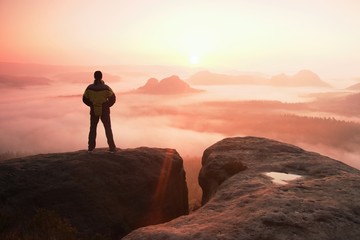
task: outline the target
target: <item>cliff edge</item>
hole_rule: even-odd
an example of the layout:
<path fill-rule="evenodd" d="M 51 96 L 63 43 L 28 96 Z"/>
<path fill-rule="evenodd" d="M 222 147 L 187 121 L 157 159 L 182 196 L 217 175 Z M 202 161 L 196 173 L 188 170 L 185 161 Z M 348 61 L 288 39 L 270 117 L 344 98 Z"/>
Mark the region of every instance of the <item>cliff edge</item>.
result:
<path fill-rule="evenodd" d="M 120 150 L 113 154 L 107 152 L 103 149 L 97 150 L 90 154 L 85 151 L 66 153 L 45 154 L 9 160 L 0 163 L 0 239 L 48 239 L 49 236 L 67 240 L 76 238 L 87 239 L 92 239 L 96 236 L 101 236 L 107 239 L 118 239 L 133 230 L 139 227 L 166 222 L 180 216 L 188 213 L 187 189 L 182 159 L 174 149 L 142 148 Z"/>
<path fill-rule="evenodd" d="M 243 137 L 225 139 L 211 146 L 203 152 L 202 167 L 199 176 L 199 182 L 203 190 L 203 206 L 189 215 L 180 217 L 170 222 L 138 229 L 123 238 L 127 239 L 147 239 L 152 240 L 163 239 L 207 239 L 240 239 L 245 240 L 286 239 L 301 240 L 306 239 L 343 240 L 360 238 L 360 171 L 335 160 L 316 153 L 306 151 L 298 147 L 265 138 Z"/>

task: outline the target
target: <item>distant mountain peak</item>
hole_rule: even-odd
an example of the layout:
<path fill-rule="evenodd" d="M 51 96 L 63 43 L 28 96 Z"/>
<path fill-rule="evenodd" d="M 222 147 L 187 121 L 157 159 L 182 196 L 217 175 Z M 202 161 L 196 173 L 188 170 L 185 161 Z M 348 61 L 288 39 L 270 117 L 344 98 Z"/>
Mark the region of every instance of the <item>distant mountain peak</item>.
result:
<path fill-rule="evenodd" d="M 304 70 L 300 70 L 296 75 L 295 73 L 294 77 L 305 78 L 310 78 L 314 80 L 321 80 L 319 76 L 315 73 L 314 72 L 309 70 L 303 69 Z"/>
<path fill-rule="evenodd" d="M 294 75 L 288 75 L 281 73 L 283 74 L 276 75 L 271 78 L 270 81 L 272 85 L 283 86 L 295 86 L 293 87 L 302 86 L 324 87 L 329 87 L 330 85 L 323 81 L 317 74 L 310 70 L 304 69 L 298 72 Z"/>
<path fill-rule="evenodd" d="M 178 94 L 193 93 L 202 91 L 190 87 L 186 82 L 182 80 L 177 75 L 173 75 L 165 78 L 160 81 L 155 78 L 150 78 L 144 86 L 138 88 L 136 92 L 151 94 Z"/>
<path fill-rule="evenodd" d="M 269 79 L 268 77 L 251 74 L 235 75 L 224 74 L 218 73 L 213 73 L 209 71 L 201 71 L 196 73 L 189 78 L 188 81 L 193 84 L 204 85 L 239 85 L 243 84 L 252 85 L 260 85 L 283 86 L 288 86 L 292 87 L 305 86 L 326 87 L 330 87 L 330 85 L 323 81 L 321 79 L 318 75 L 310 70 L 304 69 L 298 72 L 294 75 L 287 75 L 283 73 L 272 77 Z"/>
<path fill-rule="evenodd" d="M 149 78 L 151 79 L 148 79 L 147 83 L 143 86 L 145 87 L 151 87 L 155 86 L 159 83 L 158 79 L 154 78 Z"/>
<path fill-rule="evenodd" d="M 171 76 L 163 79 L 158 83 L 170 82 L 174 83 L 175 82 L 184 82 L 186 84 L 188 84 L 183 81 L 178 77 L 180 76 L 174 75 Z"/>

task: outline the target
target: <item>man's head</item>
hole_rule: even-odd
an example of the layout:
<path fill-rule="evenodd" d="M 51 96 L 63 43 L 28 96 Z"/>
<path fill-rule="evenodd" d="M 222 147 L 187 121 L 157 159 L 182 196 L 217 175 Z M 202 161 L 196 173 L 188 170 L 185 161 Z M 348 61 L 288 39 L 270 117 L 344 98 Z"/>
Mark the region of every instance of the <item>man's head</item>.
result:
<path fill-rule="evenodd" d="M 102 72 L 100 71 L 96 71 L 95 70 L 94 75 L 95 80 L 99 81 L 102 80 Z"/>

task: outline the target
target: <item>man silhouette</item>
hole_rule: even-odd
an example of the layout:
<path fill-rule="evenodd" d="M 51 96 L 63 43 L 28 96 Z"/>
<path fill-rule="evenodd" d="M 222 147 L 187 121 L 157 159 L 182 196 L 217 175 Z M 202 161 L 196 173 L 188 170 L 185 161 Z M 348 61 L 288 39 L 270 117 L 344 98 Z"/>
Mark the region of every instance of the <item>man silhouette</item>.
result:
<path fill-rule="evenodd" d="M 102 79 L 102 71 L 95 71 L 94 76 L 95 79 L 93 84 L 89 85 L 86 89 L 83 95 L 83 101 L 86 105 L 90 107 L 90 128 L 88 140 L 88 151 L 91 152 L 95 149 L 96 143 L 96 137 L 97 125 L 100 118 L 104 126 L 110 153 L 111 152 L 116 152 L 116 147 L 114 142 L 113 137 L 111 126 L 110 113 L 110 107 L 116 102 L 116 97 L 114 93 L 110 87 L 106 85 Z"/>

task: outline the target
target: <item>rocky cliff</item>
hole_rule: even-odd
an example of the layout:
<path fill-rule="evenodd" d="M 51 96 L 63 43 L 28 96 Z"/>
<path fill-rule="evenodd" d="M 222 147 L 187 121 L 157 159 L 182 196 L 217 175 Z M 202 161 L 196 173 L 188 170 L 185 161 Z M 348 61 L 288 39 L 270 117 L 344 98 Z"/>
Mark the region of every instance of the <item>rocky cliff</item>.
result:
<path fill-rule="evenodd" d="M 346 165 L 340 162 L 312 152 L 308 152 L 295 146 L 267 139 L 251 137 L 224 139 L 205 150 L 202 161 L 202 168 L 198 177 L 204 193 L 202 201 L 204 205 L 198 210 L 189 215 L 180 217 L 170 222 L 138 229 L 128 235 L 123 239 L 147 239 L 151 240 L 162 239 L 240 239 L 244 240 L 249 239 L 300 239 L 360 239 L 360 171 Z M 277 178 L 276 174 L 280 175 L 283 181 Z"/>
<path fill-rule="evenodd" d="M 117 239 L 139 227 L 154 224 L 162 223 L 188 213 L 187 189 L 182 159 L 174 149 L 144 148 L 120 150 L 114 154 L 108 153 L 103 149 L 97 150 L 90 154 L 85 151 L 81 151 L 69 153 L 47 154 L 8 160 L 0 163 L 0 239 L 50 239 L 49 236 L 69 240 L 75 236 L 84 239 L 92 239 L 96 236 Z"/>

